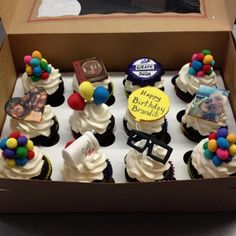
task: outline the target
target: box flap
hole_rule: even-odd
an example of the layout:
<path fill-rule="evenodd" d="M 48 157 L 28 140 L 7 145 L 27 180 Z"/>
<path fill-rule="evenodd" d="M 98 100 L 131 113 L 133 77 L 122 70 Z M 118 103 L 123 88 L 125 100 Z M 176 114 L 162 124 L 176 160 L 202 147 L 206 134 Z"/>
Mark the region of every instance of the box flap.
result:
<path fill-rule="evenodd" d="M 17 1 L 15 0 L 14 2 L 13 0 L 9 1 L 0 0 L 0 16 L 4 25 L 4 26 L 6 30 L 7 31 L 11 23 L 11 21 L 13 17 L 17 4 L 16 5 Z"/>
<path fill-rule="evenodd" d="M 58 17 L 57 18 L 37 17 L 38 13 L 38 9 L 42 0 L 18 0 L 16 4 L 17 6 L 14 16 L 11 23 L 10 29 L 8 29 L 8 33 L 12 34 L 31 33 L 111 33 L 134 32 L 158 32 L 191 31 L 232 31 L 232 22 L 229 18 L 227 0 L 200 0 L 201 4 L 201 14 L 193 13 L 184 14 L 170 13 L 165 13 L 157 14 L 149 13 L 129 14 L 119 13 L 104 15 L 92 14 L 80 16 Z"/>

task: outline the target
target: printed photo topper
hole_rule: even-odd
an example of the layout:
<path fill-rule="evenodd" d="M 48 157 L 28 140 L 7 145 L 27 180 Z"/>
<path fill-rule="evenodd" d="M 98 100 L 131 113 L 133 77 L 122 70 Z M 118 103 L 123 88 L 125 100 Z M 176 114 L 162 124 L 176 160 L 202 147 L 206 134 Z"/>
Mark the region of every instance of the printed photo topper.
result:
<path fill-rule="evenodd" d="M 91 58 L 80 60 L 75 61 L 72 63 L 74 68 L 75 73 L 79 84 L 80 84 L 85 81 L 88 81 L 92 83 L 104 80 L 108 78 L 108 74 L 106 70 L 105 66 L 102 60 L 98 58 L 94 57 L 92 58 Z"/>
<path fill-rule="evenodd" d="M 40 122 L 42 118 L 44 109 L 47 99 L 47 94 L 43 87 L 42 89 L 41 87 L 39 88 L 35 88 L 31 90 L 23 97 L 18 97 L 12 98 L 6 102 L 5 106 L 5 110 L 8 115 L 15 119 L 20 120 L 29 121 Z"/>
<path fill-rule="evenodd" d="M 229 93 L 229 91 L 201 85 L 197 92 L 190 109 L 188 113 L 188 115 L 196 117 L 208 121 L 217 123 L 220 119 L 223 114 L 224 116 L 224 107 L 227 101 Z"/>

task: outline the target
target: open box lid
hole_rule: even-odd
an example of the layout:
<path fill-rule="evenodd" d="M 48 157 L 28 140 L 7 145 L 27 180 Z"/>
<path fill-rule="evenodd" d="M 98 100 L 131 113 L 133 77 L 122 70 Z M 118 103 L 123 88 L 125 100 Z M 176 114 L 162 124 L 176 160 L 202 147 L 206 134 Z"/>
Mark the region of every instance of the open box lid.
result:
<path fill-rule="evenodd" d="M 0 13 L 3 19 L 7 34 L 42 33 L 111 33 L 134 32 L 165 32 L 188 31 L 231 31 L 236 15 L 236 0 L 200 0 L 201 13 L 190 13 L 186 14 L 172 13 L 163 13 L 155 14 L 149 13 L 129 14 L 115 13 L 117 14 L 102 15 L 94 14 L 75 16 L 67 16 L 54 18 L 44 17 L 37 17 L 38 13 L 38 9 L 42 0 L 29 0 L 7 1 L 0 0 Z M 146 0 L 147 3 L 153 4 L 154 0 Z M 142 2 L 142 0 L 137 0 Z"/>

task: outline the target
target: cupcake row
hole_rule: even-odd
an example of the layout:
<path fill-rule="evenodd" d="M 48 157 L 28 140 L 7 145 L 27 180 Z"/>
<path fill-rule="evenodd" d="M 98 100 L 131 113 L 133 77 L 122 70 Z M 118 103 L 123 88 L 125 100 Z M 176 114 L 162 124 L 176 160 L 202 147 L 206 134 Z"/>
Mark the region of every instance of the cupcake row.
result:
<path fill-rule="evenodd" d="M 129 181 L 134 181 L 147 182 L 166 179 L 174 179 L 174 172 L 173 163 L 169 162 L 169 159 L 172 149 L 167 145 L 170 141 L 170 136 L 167 131 L 167 122 L 166 115 L 170 108 L 170 104 L 167 94 L 163 93 L 164 86 L 157 85 L 151 86 L 147 83 L 148 80 L 152 81 L 156 71 L 160 71 L 159 82 L 163 82 L 161 78 L 163 71 L 160 64 L 151 59 L 144 58 L 130 64 L 129 68 L 134 68 L 130 71 L 135 75 L 133 79 L 127 71 L 127 76 L 122 83 L 125 85 L 133 80 L 134 84 L 132 93 L 126 93 L 128 97 L 128 107 L 125 114 L 123 122 L 124 128 L 128 136 L 128 143 L 132 148 L 125 158 L 126 168 L 126 176 Z M 89 137 L 93 136 L 92 140 L 98 140 L 101 146 L 107 146 L 112 144 L 115 138 L 113 132 L 115 120 L 108 107 L 105 103 L 111 98 L 111 89 L 109 92 L 109 87 L 113 89 L 114 87 L 110 81 L 111 86 L 104 87 L 87 79 L 80 81 L 76 79 L 78 83 L 76 87 L 77 91 L 73 89 L 75 93 L 71 94 L 67 101 L 73 112 L 69 119 L 70 126 L 74 136 L 78 142 L 73 145 L 69 145 L 65 150 L 70 147 L 74 149 L 73 154 L 69 154 L 64 162 L 64 173 L 72 173 L 79 176 L 78 167 L 82 162 L 86 164 L 89 158 L 77 160 L 81 154 L 79 150 L 75 156 L 76 150 L 84 149 L 81 140 L 88 131 L 93 131 L 93 134 L 85 135 Z M 32 87 L 22 100 L 26 101 L 31 107 L 30 112 L 23 119 L 19 119 L 20 109 L 17 107 L 14 99 L 9 100 L 5 107 L 7 113 L 11 115 L 11 126 L 12 130 L 17 130 L 24 134 L 25 137 L 31 138 L 36 145 L 50 146 L 56 143 L 59 139 L 58 132 L 58 122 L 56 117 L 53 113 L 53 109 L 48 105 L 47 96 L 49 96 L 42 87 Z M 181 128 L 184 134 L 191 139 L 196 137 L 200 140 L 193 140 L 198 142 L 202 139 L 208 137 L 208 134 L 213 132 L 217 133 L 218 128 L 228 126 L 221 124 L 222 113 L 227 121 L 224 109 L 224 105 L 227 98 L 227 91 L 217 89 L 214 87 L 199 86 L 195 93 L 197 94 L 188 106 L 186 111 L 182 111 L 176 116 L 181 124 Z M 90 62 L 98 59 L 94 58 L 83 63 L 87 66 L 82 70 L 89 75 L 98 73 L 99 69 L 95 62 L 91 63 Z M 103 161 L 103 166 L 108 168 L 95 167 L 96 170 L 102 170 L 104 176 L 109 176 L 106 180 L 111 179 L 112 168 L 110 162 L 105 158 L 105 165 Z M 73 62 L 76 73 L 81 75 L 81 70 L 76 70 L 81 67 L 81 62 Z M 93 147 L 89 149 L 87 156 L 94 154 L 98 148 Z M 192 78 L 194 76 L 200 80 L 205 76 L 200 76 L 198 72 L 194 75 L 187 74 Z M 216 102 L 212 103 L 212 95 L 217 93 L 215 101 L 218 101 L 218 109 Z M 176 86 L 179 76 L 172 79 L 174 85 Z M 206 64 L 212 63 L 213 58 L 207 58 Z M 18 115 L 14 118 L 14 107 L 18 111 Z M 28 136 L 36 133 L 40 130 L 40 134 L 33 137 Z M 199 114 L 195 111 L 202 110 L 204 106 L 204 112 Z M 136 86 L 137 80 L 145 82 Z M 28 63 L 30 65 L 33 58 L 34 52 Z M 189 70 L 190 72 L 193 65 L 189 62 Z M 64 175 L 64 179 L 73 180 Z M 200 135 L 197 136 L 193 131 L 197 131 Z M 89 181 L 85 181 L 81 180 L 81 182 L 92 182 L 97 180 Z M 182 121 L 186 121 L 185 129 Z M 87 172 L 82 168 L 81 173 Z M 228 148 L 233 145 L 232 140 Z M 208 103 L 208 112 L 205 111 Z M 90 141 L 86 141 L 89 147 Z M 229 142 L 226 135 L 224 138 Z M 201 64 L 205 63 L 203 58 Z M 92 157 L 90 161 L 95 162 Z M 193 126 L 196 122 L 199 125 Z M 46 60 L 41 58 L 41 62 Z M 50 110 L 46 115 L 46 110 Z M 205 133 L 201 135 L 203 129 Z M 91 141 L 94 145 L 96 141 Z M 232 152 L 227 156 L 232 156 Z M 204 102 L 205 105 L 199 106 Z M 204 56 L 210 56 L 208 51 L 208 54 Z M 73 86 L 75 79 L 73 78 Z M 115 100 L 112 92 L 113 100 Z M 190 126 L 191 130 L 187 130 Z M 230 150 L 234 150 L 232 146 Z M 43 119 L 45 122 L 41 123 Z"/>

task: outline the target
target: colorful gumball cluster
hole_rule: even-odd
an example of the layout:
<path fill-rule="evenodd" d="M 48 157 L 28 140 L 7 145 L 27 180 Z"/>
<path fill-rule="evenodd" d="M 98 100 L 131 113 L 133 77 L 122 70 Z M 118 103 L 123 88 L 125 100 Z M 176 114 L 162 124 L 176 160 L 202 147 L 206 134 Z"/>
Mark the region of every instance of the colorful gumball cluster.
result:
<path fill-rule="evenodd" d="M 8 167 L 12 168 L 16 166 L 24 166 L 28 161 L 33 159 L 35 155 L 34 150 L 33 152 L 34 146 L 33 142 L 29 139 L 28 139 L 23 135 L 22 135 L 18 132 L 12 132 L 8 137 L 4 138 L 0 141 L 0 148 L 2 151 L 2 156 L 5 160 Z"/>
<path fill-rule="evenodd" d="M 43 58 L 41 53 L 39 51 L 35 51 L 31 54 L 33 55 L 26 55 L 24 58 L 24 63 L 26 64 L 26 68 L 25 71 L 32 81 L 36 82 L 40 80 L 40 79 L 45 80 L 47 80 L 48 79 L 51 72 L 51 68 L 48 64 L 47 60 Z"/>
<path fill-rule="evenodd" d="M 92 83 L 88 82 L 89 81 L 85 81 L 81 83 L 79 87 L 79 93 L 74 93 L 71 95 L 69 97 L 67 101 L 69 106 L 74 110 L 83 110 L 87 102 L 93 101 L 96 105 L 99 105 L 104 103 L 108 100 L 109 96 L 109 92 L 108 91 L 105 87 L 101 86 L 99 86 L 95 88 L 93 87 Z"/>
<path fill-rule="evenodd" d="M 236 154 L 236 135 L 232 133 L 228 133 L 228 130 L 225 128 L 221 128 L 215 133 L 210 133 L 208 137 L 208 141 L 203 145 L 205 158 L 209 160 L 212 160 L 212 163 L 216 166 L 220 166 L 223 162 L 228 163 L 229 163 Z"/>
<path fill-rule="evenodd" d="M 212 71 L 213 73 L 213 68 L 215 64 L 215 62 L 211 53 L 209 50 L 206 49 L 201 52 L 192 55 L 191 62 L 190 61 L 188 73 L 191 75 L 196 76 L 201 78 L 205 76 L 206 75 L 211 75 Z"/>

